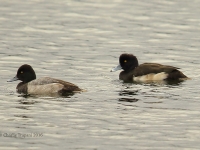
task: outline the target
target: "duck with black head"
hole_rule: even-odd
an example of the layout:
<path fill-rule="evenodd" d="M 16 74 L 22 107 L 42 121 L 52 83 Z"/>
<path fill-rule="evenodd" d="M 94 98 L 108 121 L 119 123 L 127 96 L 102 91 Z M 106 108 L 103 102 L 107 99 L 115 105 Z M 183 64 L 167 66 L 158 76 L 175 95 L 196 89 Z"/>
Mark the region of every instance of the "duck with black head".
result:
<path fill-rule="evenodd" d="M 123 69 L 124 70 L 120 73 L 119 78 L 120 79 L 124 81 L 135 81 L 142 82 L 151 81 L 170 80 L 184 80 L 189 78 L 177 69 L 179 69 L 179 68 L 171 66 L 159 64 L 157 63 L 144 63 L 140 65 L 138 63 L 137 57 L 131 54 L 128 54 L 124 53 L 126 54 L 121 54 L 119 58 L 119 65 L 111 70 L 111 72 Z"/>
<path fill-rule="evenodd" d="M 18 69 L 17 74 L 13 79 L 7 81 L 10 82 L 18 80 L 19 80 L 23 81 L 19 83 L 16 88 L 18 93 L 28 94 L 33 95 L 50 95 L 54 94 L 65 95 L 69 93 L 79 92 L 83 91 L 77 85 L 73 84 L 72 83 L 57 79 L 48 77 L 44 77 L 37 79 L 36 80 L 36 76 L 35 72 L 31 66 L 27 64 L 24 64 Z"/>

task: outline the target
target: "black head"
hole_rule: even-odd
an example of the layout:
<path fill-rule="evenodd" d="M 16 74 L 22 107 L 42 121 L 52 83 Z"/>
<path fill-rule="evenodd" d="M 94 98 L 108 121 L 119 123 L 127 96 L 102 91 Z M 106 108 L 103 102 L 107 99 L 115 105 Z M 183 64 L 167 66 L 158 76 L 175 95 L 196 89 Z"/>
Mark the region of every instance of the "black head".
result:
<path fill-rule="evenodd" d="M 131 54 L 121 54 L 119 58 L 119 62 L 123 70 L 126 71 L 132 70 L 138 66 L 138 61 L 136 57 L 137 56 L 135 56 Z"/>
<path fill-rule="evenodd" d="M 34 70 L 33 69 L 30 65 L 25 64 L 23 65 L 18 69 L 17 74 L 17 78 L 22 81 L 26 83 L 31 81 L 35 79 L 36 79 L 36 75 Z"/>
<path fill-rule="evenodd" d="M 30 65 L 25 64 L 23 65 L 18 69 L 17 74 L 14 78 L 10 80 L 10 82 L 18 80 L 24 81 L 22 82 L 26 83 L 31 81 L 35 79 L 36 79 L 36 75 L 34 70 L 33 69 Z"/>

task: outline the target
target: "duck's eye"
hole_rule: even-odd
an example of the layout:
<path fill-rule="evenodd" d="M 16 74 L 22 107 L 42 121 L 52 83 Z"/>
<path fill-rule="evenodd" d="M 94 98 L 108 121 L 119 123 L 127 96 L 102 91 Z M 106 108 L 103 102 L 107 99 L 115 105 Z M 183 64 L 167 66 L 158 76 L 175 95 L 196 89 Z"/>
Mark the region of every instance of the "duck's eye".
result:
<path fill-rule="evenodd" d="M 128 60 L 124 60 L 124 63 L 128 62 L 126 61 Z"/>
<path fill-rule="evenodd" d="M 23 72 L 24 71 L 19 72 L 22 74 Z"/>

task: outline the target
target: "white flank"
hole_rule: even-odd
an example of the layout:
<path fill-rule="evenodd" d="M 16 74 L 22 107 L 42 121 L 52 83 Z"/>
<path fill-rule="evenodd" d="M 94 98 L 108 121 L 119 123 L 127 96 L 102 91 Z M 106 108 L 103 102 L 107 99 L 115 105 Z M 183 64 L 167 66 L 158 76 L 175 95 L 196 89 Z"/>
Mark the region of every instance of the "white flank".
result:
<path fill-rule="evenodd" d="M 163 80 L 167 78 L 168 74 L 164 72 L 160 72 L 162 73 L 156 73 L 158 74 L 153 73 L 141 76 L 135 77 L 133 77 L 133 80 L 136 81 L 142 82 L 146 81 L 150 81 Z"/>

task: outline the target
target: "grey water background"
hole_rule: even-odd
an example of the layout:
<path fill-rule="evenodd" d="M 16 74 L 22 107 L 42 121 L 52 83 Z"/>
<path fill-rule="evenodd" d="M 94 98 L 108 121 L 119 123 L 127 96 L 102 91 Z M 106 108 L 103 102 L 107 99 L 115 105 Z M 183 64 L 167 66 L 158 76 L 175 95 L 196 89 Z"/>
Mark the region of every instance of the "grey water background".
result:
<path fill-rule="evenodd" d="M 200 8 L 200 0 L 164 0 L 160 1 L 156 0 L 94 0 L 70 0 L 56 1 L 52 0 L 8 1 L 1 0 L 0 11 L 0 66 L 1 74 L 0 79 L 1 85 L 0 96 L 1 100 L 0 111 L 0 149 L 9 150 L 65 149 L 98 150 L 102 149 L 117 150 L 150 149 L 154 150 L 183 149 L 200 149 L 200 98 L 199 94 L 200 84 L 200 55 L 199 51 L 200 45 Z M 110 69 L 118 64 L 118 56 L 123 53 L 131 53 L 137 56 L 139 63 L 148 62 L 155 62 L 178 67 L 191 79 L 178 84 L 144 84 L 124 83 L 118 79 L 119 72 L 110 73 Z M 19 81 L 9 83 L 5 81 L 15 76 L 18 67 L 25 63 L 32 65 L 38 77 L 49 76 L 71 82 L 88 91 L 66 97 L 22 97 L 14 91 Z"/>

